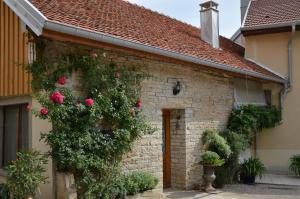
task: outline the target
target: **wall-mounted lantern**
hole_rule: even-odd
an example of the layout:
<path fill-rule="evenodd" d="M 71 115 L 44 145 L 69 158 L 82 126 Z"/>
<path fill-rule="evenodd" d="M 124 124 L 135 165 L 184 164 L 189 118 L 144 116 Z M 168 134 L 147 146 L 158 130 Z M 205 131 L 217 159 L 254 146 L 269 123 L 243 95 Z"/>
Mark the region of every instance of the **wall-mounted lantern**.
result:
<path fill-rule="evenodd" d="M 173 89 L 173 95 L 177 95 L 181 92 L 182 86 L 180 82 L 178 80 L 174 88 Z"/>

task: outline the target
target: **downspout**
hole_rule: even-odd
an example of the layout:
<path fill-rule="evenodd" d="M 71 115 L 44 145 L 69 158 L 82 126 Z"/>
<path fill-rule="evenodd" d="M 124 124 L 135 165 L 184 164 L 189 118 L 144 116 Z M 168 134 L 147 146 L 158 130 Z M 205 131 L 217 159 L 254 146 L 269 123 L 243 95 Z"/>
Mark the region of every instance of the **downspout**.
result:
<path fill-rule="evenodd" d="M 294 23 L 291 28 L 292 28 L 291 36 L 290 37 L 288 43 L 288 75 L 285 82 L 284 87 L 281 91 L 281 97 L 280 102 L 281 110 L 283 110 L 283 104 L 286 97 L 289 92 L 291 92 L 291 91 L 293 87 L 293 51 L 293 43 L 296 31 L 296 23 Z"/>

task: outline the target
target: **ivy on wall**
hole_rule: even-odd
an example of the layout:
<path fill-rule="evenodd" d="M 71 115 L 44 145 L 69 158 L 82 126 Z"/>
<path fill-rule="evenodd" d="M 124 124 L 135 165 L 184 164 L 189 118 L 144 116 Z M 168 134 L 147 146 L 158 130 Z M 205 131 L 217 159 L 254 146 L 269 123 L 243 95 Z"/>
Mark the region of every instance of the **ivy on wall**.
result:
<path fill-rule="evenodd" d="M 37 60 L 26 68 L 32 75 L 32 86 L 35 92 L 36 97 L 42 106 L 39 110 L 35 110 L 35 114 L 42 119 L 49 120 L 53 126 L 52 130 L 43 134 L 42 138 L 51 148 L 50 153 L 59 171 L 69 172 L 74 174 L 79 197 L 88 199 L 99 198 L 115 198 L 119 197 L 120 189 L 116 184 L 121 177 L 120 166 L 122 161 L 122 157 L 130 150 L 134 142 L 144 134 L 151 133 L 154 131 L 146 121 L 142 113 L 142 102 L 140 98 L 141 83 L 148 75 L 138 71 L 133 67 L 120 67 L 113 63 L 105 61 L 105 55 L 100 55 L 94 52 L 84 53 L 67 53 L 58 55 L 55 59 L 48 59 L 45 50 L 46 44 L 42 41 L 37 41 Z M 66 86 L 73 72 L 77 72 L 81 74 L 81 78 L 80 82 L 82 94 L 81 96 L 74 95 L 74 91 Z"/>
<path fill-rule="evenodd" d="M 242 134 L 250 134 L 254 132 L 258 132 L 264 128 L 272 128 L 279 124 L 281 120 L 281 111 L 277 108 L 274 106 L 262 106 L 250 105 L 246 105 L 232 111 L 230 117 L 229 116 L 228 126 L 227 128 L 232 131 L 241 133 Z"/>

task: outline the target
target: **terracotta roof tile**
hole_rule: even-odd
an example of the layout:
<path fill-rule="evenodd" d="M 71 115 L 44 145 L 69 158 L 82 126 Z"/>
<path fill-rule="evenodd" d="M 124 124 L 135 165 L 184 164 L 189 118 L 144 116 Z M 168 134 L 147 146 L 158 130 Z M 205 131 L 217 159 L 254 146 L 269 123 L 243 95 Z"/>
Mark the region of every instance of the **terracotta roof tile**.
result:
<path fill-rule="evenodd" d="M 222 49 L 216 49 L 212 47 L 207 43 L 200 39 L 200 29 L 191 25 L 182 22 L 150 10 L 122 0 L 31 0 L 34 6 L 39 10 L 51 21 L 67 24 L 90 30 L 107 34 L 120 38 L 175 52 L 185 55 L 192 56 L 221 64 L 227 64 L 234 68 L 244 69 L 250 71 L 255 71 L 268 76 L 274 76 L 274 74 L 243 58 L 243 53 L 244 49 L 224 37 L 220 37 L 221 45 Z"/>
<path fill-rule="evenodd" d="M 244 25 L 244 27 L 252 27 L 264 25 L 271 25 L 275 24 L 286 23 L 300 20 L 300 0 L 252 0 L 249 8 L 248 11 Z"/>

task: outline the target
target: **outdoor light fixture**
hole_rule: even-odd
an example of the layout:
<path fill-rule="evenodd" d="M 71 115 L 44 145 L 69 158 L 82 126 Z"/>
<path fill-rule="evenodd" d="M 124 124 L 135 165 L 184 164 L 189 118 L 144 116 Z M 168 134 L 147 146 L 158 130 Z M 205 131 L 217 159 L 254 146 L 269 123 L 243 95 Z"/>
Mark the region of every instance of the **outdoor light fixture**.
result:
<path fill-rule="evenodd" d="M 173 89 L 173 93 L 174 95 L 178 95 L 180 92 L 182 88 L 181 84 L 178 80 L 174 88 Z"/>

